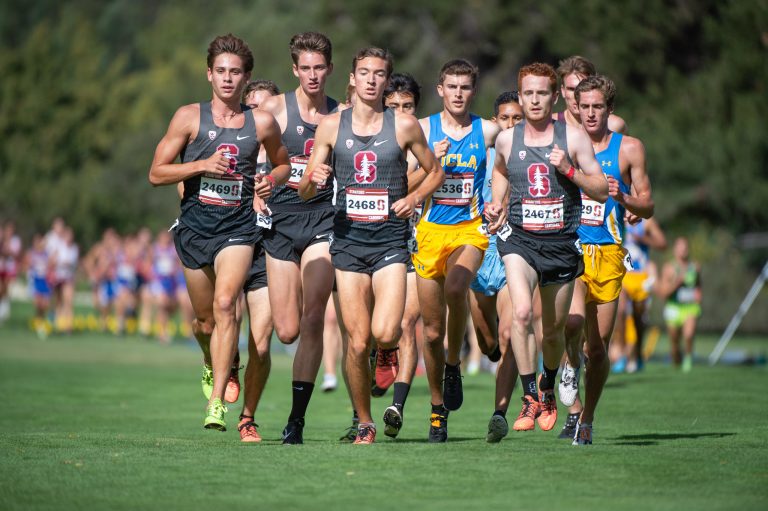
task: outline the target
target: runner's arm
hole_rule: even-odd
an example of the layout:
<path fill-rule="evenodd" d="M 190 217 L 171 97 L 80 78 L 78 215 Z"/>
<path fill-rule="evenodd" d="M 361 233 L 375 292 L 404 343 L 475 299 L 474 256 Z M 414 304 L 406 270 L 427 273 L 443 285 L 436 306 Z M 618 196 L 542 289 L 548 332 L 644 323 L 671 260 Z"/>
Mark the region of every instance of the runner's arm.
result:
<path fill-rule="evenodd" d="M 443 184 L 445 177 L 444 171 L 434 154 L 428 146 L 427 141 L 421 126 L 414 116 L 402 115 L 397 117 L 396 124 L 398 135 L 398 144 L 402 140 L 405 149 L 410 151 L 416 159 L 419 165 L 426 176 L 420 184 L 404 198 L 397 201 L 392 205 L 392 209 L 399 218 L 407 218 L 413 215 L 414 209 Z"/>
<path fill-rule="evenodd" d="M 565 158 L 560 159 L 557 163 L 551 162 L 556 166 L 558 171 L 570 179 L 587 195 L 594 200 L 604 203 L 608 197 L 608 183 L 600 165 L 596 160 L 592 144 L 587 134 L 583 130 L 566 126 L 568 146 L 571 158 L 575 164 L 576 168 Z M 557 144 L 552 152 L 553 156 L 558 149 Z"/>
<path fill-rule="evenodd" d="M 646 219 L 652 217 L 654 210 L 654 204 L 651 193 L 651 185 L 646 170 L 646 162 L 644 146 L 640 140 L 632 137 L 625 137 L 619 153 L 626 158 L 629 164 L 630 180 L 634 193 L 626 194 L 619 189 L 618 184 L 613 178 L 609 179 L 610 194 L 615 200 L 633 214 Z"/>
<path fill-rule="evenodd" d="M 221 175 L 226 174 L 229 168 L 229 160 L 223 156 L 224 150 L 219 150 L 207 159 L 184 163 L 174 163 L 184 147 L 196 132 L 199 126 L 199 110 L 191 105 L 179 108 L 171 121 L 167 132 L 158 144 L 155 153 L 149 172 L 149 180 L 152 185 L 156 186 L 174 184 L 199 174 L 206 173 Z"/>
<path fill-rule="evenodd" d="M 272 168 L 271 172 L 265 176 L 259 177 L 254 188 L 254 194 L 262 199 L 268 199 L 274 188 L 287 182 L 290 176 L 291 169 L 287 150 L 282 142 L 280 128 L 272 115 L 261 111 L 253 111 L 256 126 L 256 130 L 259 141 L 263 144 Z"/>
<path fill-rule="evenodd" d="M 298 188 L 299 196 L 304 200 L 309 200 L 317 194 L 317 185 L 325 183 L 329 177 L 333 174 L 333 168 L 327 163 L 331 156 L 332 150 L 338 130 L 338 125 L 340 116 L 337 114 L 324 117 L 320 122 L 316 131 L 315 141 L 306 170 L 299 183 Z"/>
<path fill-rule="evenodd" d="M 508 198 L 509 179 L 507 169 L 507 161 L 512 146 L 513 130 L 506 130 L 497 137 L 495 145 L 496 153 L 491 179 L 492 189 L 492 198 L 491 203 L 485 205 L 485 217 L 489 221 L 488 226 L 489 231 L 494 233 L 506 222 Z"/>

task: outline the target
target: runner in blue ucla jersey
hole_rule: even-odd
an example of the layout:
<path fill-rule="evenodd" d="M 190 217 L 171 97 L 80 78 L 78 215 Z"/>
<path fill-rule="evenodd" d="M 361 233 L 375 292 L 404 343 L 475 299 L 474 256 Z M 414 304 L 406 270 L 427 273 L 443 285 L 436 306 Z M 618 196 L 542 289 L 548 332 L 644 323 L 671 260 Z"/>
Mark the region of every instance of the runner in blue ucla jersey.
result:
<path fill-rule="evenodd" d="M 575 97 L 578 102 L 582 126 L 590 137 L 596 156 L 609 183 L 609 196 L 605 203 L 600 203 L 583 194 L 580 224 L 578 233 L 582 246 L 585 272 L 576 282 L 566 328 L 566 347 L 570 365 L 577 368 L 582 348 L 582 333 L 586 327 L 587 359 L 586 368 L 588 375 L 583 410 L 580 402 L 573 404 L 578 398 L 577 386 L 578 372 L 568 379 L 564 371 L 563 380 L 572 384 L 560 387 L 561 401 L 567 406 L 576 406 L 568 411 L 570 416 L 582 412 L 574 434 L 574 445 L 590 444 L 592 440 L 592 422 L 596 406 L 608 375 L 610 366 L 607 350 L 613 331 L 625 267 L 627 251 L 623 248 L 625 211 L 643 218 L 649 218 L 653 213 L 650 183 L 645 169 L 645 151 L 641 140 L 608 130 L 608 120 L 613 109 L 616 89 L 612 81 L 602 75 L 593 75 L 582 80 L 576 88 Z"/>
<path fill-rule="evenodd" d="M 299 82 L 297 89 L 265 100 L 259 108 L 273 114 L 277 120 L 291 161 L 291 178 L 285 186 L 278 187 L 268 203 L 271 214 L 264 236 L 269 282 L 277 284 L 268 286 L 274 325 L 278 337 L 283 343 L 290 344 L 301 338 L 293 362 L 292 405 L 283 435 L 283 444 L 301 444 L 306 411 L 313 392 L 315 379 L 322 361 L 324 317 L 334 278 L 328 247 L 333 226 L 333 180 L 322 184 L 314 199 L 304 202 L 297 193 L 297 188 L 313 149 L 317 124 L 326 116 L 337 109 L 337 102 L 325 94 L 326 80 L 333 70 L 331 41 L 324 35 L 316 32 L 294 34 L 289 44 L 294 73 Z"/>
<path fill-rule="evenodd" d="M 490 231 L 504 227 L 499 233 L 497 244 L 506 268 L 507 284 L 513 304 L 512 325 L 512 344 L 524 392 L 522 410 L 513 428 L 524 430 L 534 429 L 534 419 L 544 431 L 552 429 L 556 423 L 557 411 L 553 388 L 557 372 L 564 350 L 564 328 L 573 291 L 573 282 L 584 270 L 577 230 L 581 211 L 580 188 L 592 199 L 605 202 L 608 192 L 608 184 L 595 157 L 589 138 L 584 131 L 551 119 L 551 111 L 556 92 L 557 79 L 553 68 L 546 64 L 536 63 L 522 67 L 518 75 L 518 85 L 525 121 L 502 133 L 497 140 L 492 182 L 493 200 L 486 208 Z M 537 285 L 540 290 L 542 309 L 542 334 L 543 371 L 537 388 L 534 360 L 527 340 L 532 318 L 532 296 Z M 509 191 L 509 207 L 505 208 L 503 203 Z"/>
<path fill-rule="evenodd" d="M 319 125 L 313 154 L 299 188 L 302 198 L 311 199 L 318 189 L 334 175 L 337 182 L 336 209 L 331 253 L 336 276 L 342 318 L 349 336 L 346 366 L 351 396 L 360 421 L 355 444 L 370 444 L 375 440 L 376 430 L 370 411 L 370 374 L 369 355 L 371 338 L 381 348 L 390 349 L 395 347 L 400 336 L 400 324 L 404 309 L 406 290 L 406 265 L 409 260 L 408 243 L 408 222 L 417 204 L 440 186 L 444 177 L 442 169 L 429 149 L 416 117 L 384 108 L 382 98 L 392 67 L 392 58 L 388 51 L 371 47 L 360 50 L 354 58 L 350 82 L 355 88 L 354 107 L 326 117 Z M 406 157 L 408 150 L 414 155 L 428 176 L 417 189 L 409 193 Z M 332 152 L 333 168 L 325 164 Z"/>
<path fill-rule="evenodd" d="M 164 137 L 158 144 L 149 174 L 149 180 L 154 186 L 174 184 L 185 181 L 179 223 L 174 232 L 177 251 L 183 265 L 189 293 L 196 317 L 192 327 L 204 354 L 204 387 L 211 388 L 204 427 L 225 430 L 223 397 L 229 376 L 238 337 L 235 305 L 252 261 L 254 248 L 259 239 L 256 223 L 255 196 L 266 199 L 276 184 L 286 181 L 290 171 L 287 154 L 280 141 L 279 128 L 273 117 L 265 112 L 246 110 L 239 100 L 253 67 L 253 56 L 247 45 L 232 34 L 215 38 L 208 48 L 207 74 L 213 92 L 211 101 L 183 106 L 177 110 Z M 273 172 L 256 182 L 256 164 L 259 147 L 264 144 Z M 207 387 L 212 367 L 212 387 Z M 181 164 L 173 163 L 181 155 Z"/>
<path fill-rule="evenodd" d="M 429 438 L 430 442 L 445 442 L 447 438 L 447 411 L 460 409 L 463 399 L 460 368 L 460 350 L 464 338 L 469 308 L 467 296 L 470 284 L 482 262 L 484 252 L 488 245 L 488 238 L 482 230 L 483 196 L 482 192 L 485 181 L 487 147 L 492 146 L 500 129 L 496 124 L 470 113 L 471 102 L 476 92 L 478 69 L 465 59 L 451 60 L 442 67 L 436 89 L 444 102 L 442 111 L 420 121 L 430 146 L 446 171 L 445 183 L 425 202 L 423 215 L 416 227 L 416 250 L 413 257 L 417 278 L 418 293 L 424 327 L 424 356 L 431 396 L 432 411 Z M 443 343 L 447 333 L 448 351 L 446 356 Z"/>
<path fill-rule="evenodd" d="M 576 86 L 584 79 L 597 73 L 596 69 L 593 63 L 582 56 L 574 55 L 561 60 L 558 65 L 557 72 L 560 83 L 560 93 L 565 103 L 565 110 L 557 113 L 553 114 L 553 120 L 558 120 L 575 127 L 581 127 L 580 113 L 575 96 Z M 608 118 L 608 129 L 614 132 L 626 134 L 628 129 L 624 120 L 613 112 Z"/>

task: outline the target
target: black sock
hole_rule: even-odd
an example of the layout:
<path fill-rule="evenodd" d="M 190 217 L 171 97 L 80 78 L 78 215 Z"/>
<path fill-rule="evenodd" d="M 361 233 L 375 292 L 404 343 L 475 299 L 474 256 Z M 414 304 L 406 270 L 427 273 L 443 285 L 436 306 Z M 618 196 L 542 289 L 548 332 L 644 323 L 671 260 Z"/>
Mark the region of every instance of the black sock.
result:
<path fill-rule="evenodd" d="M 501 416 L 505 418 L 506 416 L 506 410 L 502 410 L 498 409 L 494 411 L 493 415 L 496 416 L 496 415 Z"/>
<path fill-rule="evenodd" d="M 445 365 L 445 374 L 457 374 L 461 373 L 459 368 L 460 364 L 452 365 L 451 365 L 447 363 Z"/>
<path fill-rule="evenodd" d="M 539 384 L 540 389 L 545 390 L 552 390 L 554 387 L 558 370 L 558 368 L 552 369 L 547 368 L 546 365 L 543 365 L 543 370 L 541 380 Z"/>
<path fill-rule="evenodd" d="M 353 416 L 352 420 L 353 424 L 359 423 L 359 418 L 358 414 L 356 410 L 353 410 Z"/>
<path fill-rule="evenodd" d="M 525 396 L 530 396 L 536 401 L 538 401 L 538 395 L 536 383 L 536 373 L 530 374 L 520 374 L 520 379 L 522 383 L 523 388 Z"/>
<path fill-rule="evenodd" d="M 235 367 L 239 368 L 240 364 L 240 355 L 239 350 L 237 350 L 234 356 L 232 366 Z"/>
<path fill-rule="evenodd" d="M 445 409 L 443 404 L 437 405 L 431 404 L 432 413 L 444 416 L 448 417 L 447 416 L 449 411 Z"/>
<path fill-rule="evenodd" d="M 293 396 L 291 412 L 289 416 L 289 421 L 296 419 L 304 418 L 313 390 L 314 384 L 310 382 L 294 381 L 292 383 L 292 394 Z"/>
<path fill-rule="evenodd" d="M 400 412 L 402 413 L 410 388 L 409 384 L 402 382 L 394 382 L 394 394 L 392 404 L 397 407 Z"/>

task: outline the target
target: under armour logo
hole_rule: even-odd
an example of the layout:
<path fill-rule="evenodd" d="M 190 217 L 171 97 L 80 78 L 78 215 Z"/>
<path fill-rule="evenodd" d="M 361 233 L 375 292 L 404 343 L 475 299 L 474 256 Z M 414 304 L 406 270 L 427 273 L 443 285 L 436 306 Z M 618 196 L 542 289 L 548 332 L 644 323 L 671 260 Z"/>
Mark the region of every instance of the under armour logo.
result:
<path fill-rule="evenodd" d="M 470 143 L 469 146 L 470 149 L 479 149 L 479 143 Z"/>
<path fill-rule="evenodd" d="M 610 167 L 612 166 L 612 161 L 608 160 L 605 160 L 601 161 L 601 166 L 605 166 Z"/>

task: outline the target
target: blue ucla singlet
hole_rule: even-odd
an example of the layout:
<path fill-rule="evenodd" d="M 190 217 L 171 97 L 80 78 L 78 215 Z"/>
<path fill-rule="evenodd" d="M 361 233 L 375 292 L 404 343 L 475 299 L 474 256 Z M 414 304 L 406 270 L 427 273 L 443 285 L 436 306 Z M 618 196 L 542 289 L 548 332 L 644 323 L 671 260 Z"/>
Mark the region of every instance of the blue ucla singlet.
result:
<path fill-rule="evenodd" d="M 580 224 L 577 233 L 583 244 L 596 244 L 600 245 L 615 244 L 622 244 L 624 236 L 624 218 L 625 208 L 609 196 L 604 204 L 598 202 L 591 199 L 582 192 L 582 208 Z M 623 136 L 622 134 L 612 132 L 608 147 L 595 155 L 602 168 L 604 174 L 618 180 L 621 192 L 628 194 L 630 189 L 628 185 L 622 180 L 619 162 L 619 152 Z"/>
<path fill-rule="evenodd" d="M 483 194 L 486 172 L 486 150 L 482 127 L 482 118 L 471 114 L 471 131 L 459 141 L 449 137 L 450 145 L 447 154 L 441 158 L 441 164 L 445 172 L 446 178 L 444 184 L 429 198 L 425 202 L 422 219 L 428 222 L 445 225 L 453 225 L 482 216 L 484 203 Z M 437 113 L 429 117 L 430 128 L 429 141 L 430 148 L 434 148 L 435 143 L 444 140 L 447 136 L 442 129 L 441 114 Z"/>

